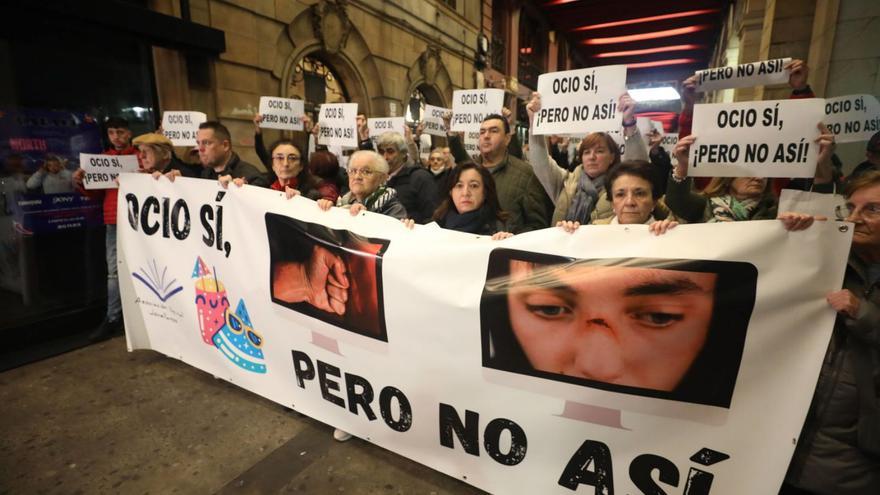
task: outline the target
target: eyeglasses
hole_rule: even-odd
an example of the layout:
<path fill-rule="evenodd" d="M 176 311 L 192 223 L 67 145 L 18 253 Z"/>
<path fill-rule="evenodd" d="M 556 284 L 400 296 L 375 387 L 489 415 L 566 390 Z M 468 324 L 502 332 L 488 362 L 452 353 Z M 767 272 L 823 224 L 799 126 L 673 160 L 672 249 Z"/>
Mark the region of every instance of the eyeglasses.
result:
<path fill-rule="evenodd" d="M 300 162 L 301 158 L 299 155 L 286 155 L 288 156 L 280 155 L 273 155 L 273 160 L 276 162 L 284 162 L 285 160 L 290 163 Z"/>
<path fill-rule="evenodd" d="M 378 148 L 377 151 L 379 154 L 383 155 L 391 153 L 395 153 L 399 151 L 395 148 Z"/>
<path fill-rule="evenodd" d="M 369 177 L 373 175 L 375 171 L 367 168 L 361 169 L 355 169 L 353 168 L 348 170 L 348 174 L 351 176 L 358 176 Z"/>
<path fill-rule="evenodd" d="M 835 215 L 838 220 L 844 220 L 857 213 L 865 220 L 876 220 L 880 219 L 880 204 L 874 203 L 869 203 L 859 208 L 852 204 L 848 203 L 847 204 L 835 206 Z"/>
<path fill-rule="evenodd" d="M 225 310 L 226 324 L 235 335 L 244 335 L 251 345 L 258 349 L 261 348 L 263 340 L 262 336 L 251 327 L 245 323 L 239 316 L 233 313 L 228 308 Z"/>

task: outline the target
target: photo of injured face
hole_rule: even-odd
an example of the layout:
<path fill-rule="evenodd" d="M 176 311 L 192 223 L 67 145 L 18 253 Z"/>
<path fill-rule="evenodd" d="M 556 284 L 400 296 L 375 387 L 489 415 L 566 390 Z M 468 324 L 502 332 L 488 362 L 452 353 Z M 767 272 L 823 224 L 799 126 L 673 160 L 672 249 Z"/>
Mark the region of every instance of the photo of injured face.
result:
<path fill-rule="evenodd" d="M 495 249 L 490 256 L 487 280 L 481 302 L 481 319 L 484 367 L 614 391 L 725 407 L 729 407 L 738 372 L 746 334 L 754 304 L 757 276 L 756 268 L 746 263 L 721 261 L 643 259 L 574 259 L 506 249 Z"/>
<path fill-rule="evenodd" d="M 382 295 L 381 275 L 382 257 L 389 244 L 388 240 L 366 238 L 345 230 L 333 230 L 318 224 L 308 223 L 268 212 L 265 217 L 270 249 L 270 291 L 273 302 L 298 312 L 361 335 L 387 342 Z"/>

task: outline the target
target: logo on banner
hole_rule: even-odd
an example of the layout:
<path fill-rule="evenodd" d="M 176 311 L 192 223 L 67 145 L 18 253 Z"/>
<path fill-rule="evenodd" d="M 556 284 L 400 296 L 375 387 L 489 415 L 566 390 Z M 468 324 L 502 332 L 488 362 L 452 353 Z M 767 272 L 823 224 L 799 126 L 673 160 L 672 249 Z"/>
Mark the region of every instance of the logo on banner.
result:
<path fill-rule="evenodd" d="M 267 373 L 262 350 L 263 338 L 254 328 L 243 299 L 240 300 L 234 312 L 232 312 L 226 289 L 216 276 L 216 270 L 212 272 L 200 257 L 197 257 L 191 278 L 196 279 L 195 285 L 196 293 L 195 302 L 197 309 L 200 333 L 204 343 L 215 347 L 230 361 L 242 369 L 256 373 Z"/>
<path fill-rule="evenodd" d="M 132 277 L 142 283 L 156 295 L 159 299 L 163 303 L 184 289 L 182 285 L 178 284 L 176 279 L 166 282 L 167 267 L 163 267 L 161 274 L 155 259 L 148 263 L 149 272 L 142 267 L 139 268 L 139 272 L 132 273 Z"/>

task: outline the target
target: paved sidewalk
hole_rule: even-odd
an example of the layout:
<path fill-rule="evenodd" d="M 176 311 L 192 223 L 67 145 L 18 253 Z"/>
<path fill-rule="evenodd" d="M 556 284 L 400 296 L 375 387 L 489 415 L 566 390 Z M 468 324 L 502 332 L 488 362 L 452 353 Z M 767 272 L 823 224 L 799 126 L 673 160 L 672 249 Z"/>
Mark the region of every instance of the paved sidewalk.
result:
<path fill-rule="evenodd" d="M 332 428 L 276 404 L 153 351 L 126 352 L 124 339 L 120 337 L 0 374 L 0 494 L 76 493 L 191 494 L 211 493 L 404 494 L 479 494 L 484 492 L 357 438 L 342 444 L 331 439 Z"/>

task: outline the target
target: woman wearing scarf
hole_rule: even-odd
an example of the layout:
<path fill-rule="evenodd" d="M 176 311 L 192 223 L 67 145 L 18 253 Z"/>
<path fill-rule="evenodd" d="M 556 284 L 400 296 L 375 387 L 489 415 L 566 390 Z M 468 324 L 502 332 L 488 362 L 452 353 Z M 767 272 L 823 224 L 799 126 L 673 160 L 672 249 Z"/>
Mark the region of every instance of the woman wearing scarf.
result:
<path fill-rule="evenodd" d="M 303 163 L 303 156 L 301 150 L 290 140 L 281 140 L 272 145 L 271 151 L 272 169 L 275 179 L 269 187 L 274 190 L 286 192 L 288 198 L 298 195 L 314 200 L 323 198 L 328 199 L 332 196 L 331 192 L 323 185 L 323 181 L 314 177 Z"/>
<path fill-rule="evenodd" d="M 336 206 L 348 208 L 353 216 L 364 210 L 390 216 L 401 220 L 407 217 L 406 209 L 399 200 L 395 190 L 385 185 L 388 175 L 389 166 L 384 158 L 376 152 L 367 150 L 361 150 L 353 153 L 349 161 L 348 173 L 350 191 L 337 200 Z M 322 199 L 317 202 L 322 210 L 328 211 L 334 203 L 326 199 Z"/>
<path fill-rule="evenodd" d="M 466 162 L 453 168 L 446 184 L 446 195 L 432 217 L 443 228 L 479 235 L 486 235 L 498 240 L 514 235 L 504 231 L 507 214 L 501 210 L 493 177 L 488 169 L 472 162 Z M 413 223 L 410 219 L 404 222 L 411 228 Z"/>
<path fill-rule="evenodd" d="M 679 219 L 689 223 L 720 222 L 773 219 L 777 217 L 777 200 L 773 192 L 771 183 L 767 178 L 751 177 L 735 177 L 713 178 L 701 193 L 692 191 L 692 179 L 687 177 L 690 146 L 695 142 L 696 138 L 692 135 L 683 138 L 675 145 L 674 152 L 677 162 L 667 183 L 666 204 L 674 215 Z M 814 181 L 818 184 L 826 179 L 830 181 L 830 175 L 822 171 L 831 171 L 831 156 L 834 145 L 833 134 L 828 133 L 826 128 L 820 124 L 823 133 L 816 140 L 820 147 L 816 177 Z"/>
<path fill-rule="evenodd" d="M 613 216 L 613 209 L 605 193 L 605 181 L 608 170 L 622 160 L 619 148 L 610 135 L 602 132 L 588 134 L 582 141 L 577 152 L 582 164 L 571 172 L 557 165 L 550 156 L 545 136 L 529 135 L 529 160 L 536 175 L 555 205 L 551 225 L 557 225 L 563 221 L 576 222 L 583 224 Z M 634 116 L 635 104 L 627 93 L 620 97 L 619 107 L 623 113 L 623 131 L 625 139 L 624 160 L 648 161 L 647 149 L 636 126 L 636 120 Z M 534 117 L 541 109 L 541 96 L 534 92 L 527 107 L 530 121 L 534 123 Z"/>

